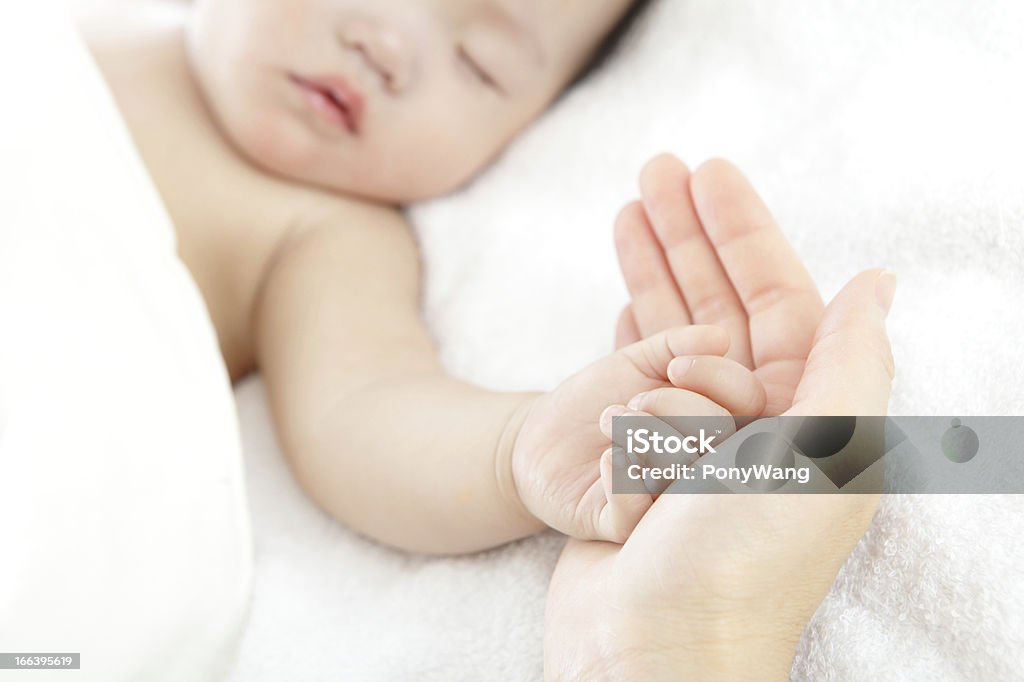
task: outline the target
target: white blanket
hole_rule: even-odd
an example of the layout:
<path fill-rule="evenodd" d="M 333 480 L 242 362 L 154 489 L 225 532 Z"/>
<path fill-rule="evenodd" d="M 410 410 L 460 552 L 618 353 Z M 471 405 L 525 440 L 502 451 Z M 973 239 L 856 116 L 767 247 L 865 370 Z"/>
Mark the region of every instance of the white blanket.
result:
<path fill-rule="evenodd" d="M 890 324 L 899 370 L 892 407 L 897 414 L 1024 414 L 1020 339 L 1024 334 L 1024 110 L 1019 79 L 1024 70 L 1024 4 L 1016 0 L 852 1 L 662 0 L 610 68 L 566 98 L 469 190 L 414 210 L 426 263 L 426 310 L 448 367 L 458 375 L 498 389 L 545 388 L 609 349 L 614 320 L 625 299 L 612 250 L 611 223 L 618 208 L 636 193 L 635 178 L 643 160 L 666 149 L 694 164 L 713 154 L 731 158 L 750 174 L 828 298 L 858 270 L 882 264 L 902 276 Z M 404 556 L 364 541 L 320 514 L 298 493 L 273 442 L 260 386 L 255 380 L 238 388 L 256 533 L 256 585 L 251 620 L 234 680 L 372 680 L 535 679 L 540 676 L 543 594 L 561 542 L 551 533 L 475 557 L 435 560 Z M 858 547 L 805 635 L 794 670 L 795 679 L 1024 679 L 1024 500 L 1010 497 L 934 497 L 886 499 L 867 538 Z"/>
<path fill-rule="evenodd" d="M 0 81 L 4 89 L 0 128 L 0 653 L 81 653 L 80 670 L 0 670 L 0 680 L 198 682 L 223 679 L 247 611 L 252 563 L 240 440 L 229 381 L 201 295 L 175 251 L 174 230 L 101 77 L 60 3 L 42 1 L 0 5 Z"/>

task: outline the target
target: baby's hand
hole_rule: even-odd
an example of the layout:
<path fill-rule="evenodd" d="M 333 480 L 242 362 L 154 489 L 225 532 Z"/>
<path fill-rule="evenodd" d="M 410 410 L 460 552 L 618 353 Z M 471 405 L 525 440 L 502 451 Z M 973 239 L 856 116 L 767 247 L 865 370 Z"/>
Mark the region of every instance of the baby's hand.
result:
<path fill-rule="evenodd" d="M 724 357 L 730 348 L 728 334 L 719 327 L 695 325 L 673 328 L 627 346 L 587 367 L 535 402 L 521 427 L 512 454 L 512 473 L 521 502 L 536 517 L 551 527 L 578 538 L 623 542 L 652 502 L 650 495 L 611 495 L 610 423 L 613 416 L 633 414 L 725 417 L 760 414 L 764 408 L 765 392 L 761 382 L 745 366 Z M 621 406 L 629 400 L 632 409 Z"/>
<path fill-rule="evenodd" d="M 637 394 L 625 406 L 613 405 L 606 409 L 600 420 L 601 431 L 612 439 L 612 418 L 620 416 L 653 417 L 698 416 L 731 417 L 756 417 L 764 408 L 766 401 L 765 389 L 753 371 L 732 359 L 716 356 L 688 356 L 675 358 L 668 366 L 668 377 L 672 385 Z M 649 494 L 613 494 L 613 471 L 612 448 L 602 454 L 600 472 L 607 503 L 603 512 L 611 526 L 628 536 L 661 491 L 657 482 L 647 482 Z M 683 432 L 678 429 L 682 422 L 675 421 L 662 432 L 695 437 L 696 432 Z M 719 437 L 720 441 L 731 436 L 738 425 L 733 420 Z"/>

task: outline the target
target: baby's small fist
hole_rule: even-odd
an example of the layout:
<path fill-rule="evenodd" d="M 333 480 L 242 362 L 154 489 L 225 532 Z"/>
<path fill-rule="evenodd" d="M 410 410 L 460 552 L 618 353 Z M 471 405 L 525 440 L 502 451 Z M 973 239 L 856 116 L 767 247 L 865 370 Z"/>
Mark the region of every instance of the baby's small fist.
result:
<path fill-rule="evenodd" d="M 717 356 L 684 356 L 673 359 L 668 366 L 668 379 L 675 388 L 657 389 L 634 396 L 627 404 L 630 409 L 645 412 L 657 416 L 760 416 L 765 409 L 766 395 L 763 384 L 754 372 L 734 360 Z"/>

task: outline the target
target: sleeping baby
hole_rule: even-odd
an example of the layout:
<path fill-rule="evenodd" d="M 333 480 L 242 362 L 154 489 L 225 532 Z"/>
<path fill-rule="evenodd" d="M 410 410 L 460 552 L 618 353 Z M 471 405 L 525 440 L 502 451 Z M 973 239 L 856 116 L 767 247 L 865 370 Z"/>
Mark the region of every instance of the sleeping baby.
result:
<path fill-rule="evenodd" d="M 759 414 L 766 406 L 761 381 L 730 356 L 730 333 L 716 326 L 688 325 L 652 331 L 584 369 L 546 395 L 487 391 L 445 375 L 420 314 L 418 254 L 401 207 L 448 192 L 468 181 L 582 74 L 643 3 L 622 0 L 200 0 L 142 6 L 133 20 L 119 7 L 117 20 L 84 25 L 87 38 L 177 230 L 179 252 L 204 296 L 232 379 L 259 369 L 265 381 L 279 439 L 300 486 L 327 512 L 365 535 L 407 550 L 435 553 L 467 552 L 505 543 L 549 526 L 576 537 L 623 541 L 644 511 L 643 504 L 614 502 L 610 492 L 608 422 L 637 395 L 673 385 L 691 391 L 697 412 Z"/>

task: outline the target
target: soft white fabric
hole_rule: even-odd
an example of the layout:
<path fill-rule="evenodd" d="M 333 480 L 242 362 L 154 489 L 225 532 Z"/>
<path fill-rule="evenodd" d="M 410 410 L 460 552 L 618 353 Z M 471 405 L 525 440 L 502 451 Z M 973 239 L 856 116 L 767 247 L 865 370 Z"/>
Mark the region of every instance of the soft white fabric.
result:
<path fill-rule="evenodd" d="M 1024 4 L 1016 0 L 782 1 L 663 0 L 611 68 L 561 102 L 469 190 L 413 211 L 425 251 L 427 312 L 448 366 L 460 376 L 497 388 L 545 388 L 609 349 L 615 317 L 625 300 L 610 239 L 612 218 L 633 194 L 639 165 L 657 151 L 672 150 L 694 165 L 712 154 L 731 158 L 751 175 L 828 298 L 858 270 L 882 264 L 902 277 L 890 324 L 899 368 L 892 409 L 899 414 L 1011 414 L 1024 412 L 1020 339 L 1024 333 L 1024 140 L 1020 77 L 1024 70 Z M 291 482 L 272 441 L 259 384 L 250 382 L 238 391 L 249 459 L 257 545 L 256 598 L 236 680 L 398 679 L 415 670 L 419 679 L 536 679 L 540 673 L 543 593 L 560 545 L 550 534 L 477 557 L 443 560 L 411 558 L 372 546 L 315 512 Z M 1024 679 L 1024 501 L 1012 497 L 887 499 L 867 539 L 858 548 L 805 636 L 794 671 L 795 679 Z"/>
<path fill-rule="evenodd" d="M 175 253 L 174 232 L 99 74 L 59 4 L 41 2 L 7 3 L 0 12 L 0 82 L 5 92 L 0 117 L 0 395 L 0 651 L 82 653 L 81 671 L 0 671 L 0 680 L 200 681 L 222 679 L 246 616 L 251 578 L 251 549 L 237 421 L 227 375 L 200 294 Z"/>

